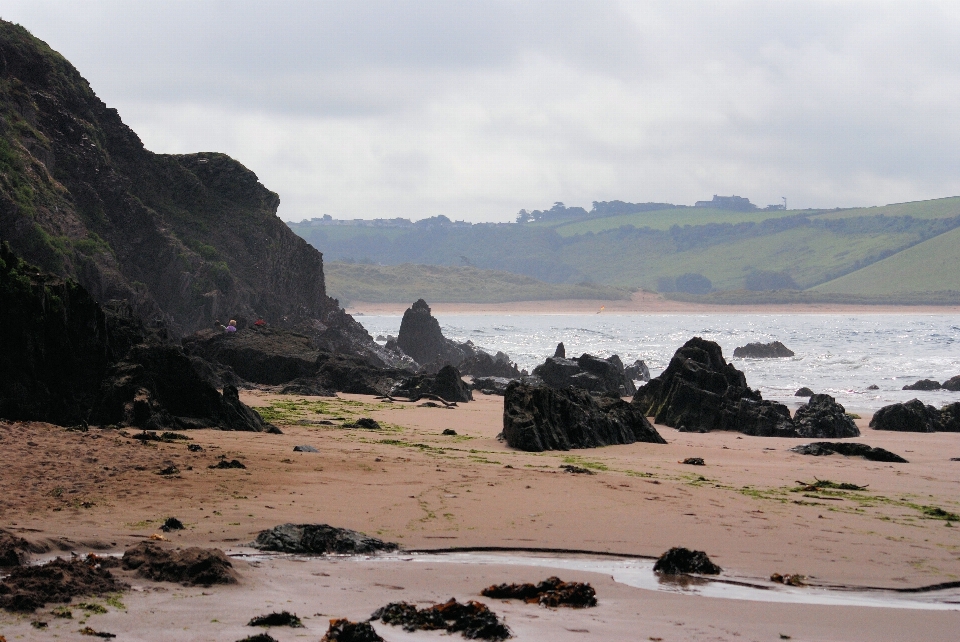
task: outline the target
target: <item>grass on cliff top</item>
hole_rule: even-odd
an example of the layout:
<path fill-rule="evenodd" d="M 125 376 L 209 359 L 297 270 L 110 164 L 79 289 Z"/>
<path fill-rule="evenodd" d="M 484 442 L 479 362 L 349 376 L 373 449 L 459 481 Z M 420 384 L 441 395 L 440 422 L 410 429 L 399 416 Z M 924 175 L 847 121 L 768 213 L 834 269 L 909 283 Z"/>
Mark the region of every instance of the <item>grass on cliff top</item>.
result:
<path fill-rule="evenodd" d="M 438 266 L 409 264 L 390 266 L 329 262 L 324 267 L 328 294 L 340 300 L 342 304 L 353 301 L 377 303 L 409 303 L 421 298 L 433 302 L 492 303 L 534 300 L 589 299 L 610 300 L 629 299 L 630 290 L 592 284 L 551 284 L 526 276 L 506 272 L 463 266 Z"/>

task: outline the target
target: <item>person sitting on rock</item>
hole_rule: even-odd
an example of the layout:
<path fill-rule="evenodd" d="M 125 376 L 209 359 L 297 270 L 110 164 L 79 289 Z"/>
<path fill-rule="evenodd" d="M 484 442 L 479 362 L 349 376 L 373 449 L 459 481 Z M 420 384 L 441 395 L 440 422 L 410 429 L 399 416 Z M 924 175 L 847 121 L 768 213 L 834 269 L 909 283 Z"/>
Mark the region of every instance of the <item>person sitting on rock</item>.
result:
<path fill-rule="evenodd" d="M 237 332 L 236 321 L 231 319 L 228 325 L 224 330 L 228 333 L 233 333 Z"/>
<path fill-rule="evenodd" d="M 226 331 L 226 327 L 218 320 L 214 320 L 214 328 L 219 330 L 222 331 Z"/>

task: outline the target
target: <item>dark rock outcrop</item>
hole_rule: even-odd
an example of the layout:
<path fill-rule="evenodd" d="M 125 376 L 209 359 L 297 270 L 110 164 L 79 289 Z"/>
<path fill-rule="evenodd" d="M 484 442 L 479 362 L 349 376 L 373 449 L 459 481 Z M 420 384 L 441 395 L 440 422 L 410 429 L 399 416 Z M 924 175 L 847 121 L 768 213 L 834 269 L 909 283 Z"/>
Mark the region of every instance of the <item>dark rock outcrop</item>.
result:
<path fill-rule="evenodd" d="M 404 312 L 395 346 L 419 364 L 428 373 L 435 373 L 445 366 L 450 365 L 454 366 L 464 375 L 471 375 L 484 377 L 493 376 L 515 378 L 520 376 L 520 372 L 505 353 L 500 352 L 492 356 L 476 347 L 471 341 L 458 343 L 443 336 L 439 323 L 432 315 L 430 307 L 422 298 Z M 387 342 L 387 348 L 393 347 L 393 343 Z"/>
<path fill-rule="evenodd" d="M 563 342 L 559 342 L 555 350 L 554 358 L 565 359 L 566 355 L 565 347 Z"/>
<path fill-rule="evenodd" d="M 960 432 L 960 402 L 953 402 L 942 407 L 940 413 L 940 426 L 939 430 L 945 432 Z"/>
<path fill-rule="evenodd" d="M 916 398 L 907 402 L 888 405 L 878 410 L 870 421 L 869 426 L 877 430 L 886 430 L 908 432 L 935 432 L 941 429 L 941 413 L 932 406 L 926 405 Z"/>
<path fill-rule="evenodd" d="M 750 343 L 745 346 L 735 348 L 733 355 L 736 358 L 779 358 L 795 356 L 795 353 L 779 341 L 775 341 L 767 344 L 761 343 Z"/>
<path fill-rule="evenodd" d="M 71 426 L 83 422 L 155 428 L 218 427 L 233 430 L 264 430 L 269 428 L 256 412 L 241 404 L 234 388 L 227 386 L 223 395 L 214 387 L 201 363 L 188 357 L 181 348 L 171 343 L 162 325 L 149 329 L 122 303 L 101 308 L 79 284 L 45 274 L 16 257 L 5 243 L 0 246 L 0 335 L 0 416 L 11 419 L 36 420 Z"/>
<path fill-rule="evenodd" d="M 724 360 L 720 345 L 695 336 L 677 350 L 666 370 L 637 391 L 632 402 L 644 416 L 654 416 L 657 422 L 687 432 L 705 432 L 713 430 L 733 430 L 756 436 L 796 437 L 797 433 L 788 409 L 781 404 L 763 400 L 760 393 L 749 388 L 744 374 Z"/>
<path fill-rule="evenodd" d="M 472 383 L 473 390 L 479 391 L 485 394 L 504 395 L 507 387 L 514 379 L 499 377 L 483 377 L 479 378 L 475 377 Z"/>
<path fill-rule="evenodd" d="M 546 386 L 535 386 L 513 381 L 507 388 L 504 400 L 503 435 L 508 445 L 521 450 L 537 452 L 548 450 L 568 450 L 572 448 L 589 448 L 617 444 L 627 444 L 639 441 L 654 443 L 666 443 L 649 422 L 634 406 L 616 397 L 595 397 L 585 390 L 573 388 L 557 389 Z"/>
<path fill-rule="evenodd" d="M 670 549 L 659 558 L 654 566 L 654 572 L 667 575 L 687 574 L 691 573 L 715 575 L 721 573 L 722 569 L 711 561 L 705 552 L 687 549 L 682 547 L 675 547 Z"/>
<path fill-rule="evenodd" d="M 260 550 L 281 552 L 319 555 L 331 553 L 340 554 L 364 554 L 382 551 L 397 551 L 397 544 L 383 541 L 352 530 L 333 527 L 325 524 L 293 524 L 289 523 L 280 525 L 268 530 L 261 531 L 251 546 Z"/>
<path fill-rule="evenodd" d="M 448 402 L 467 402 L 473 399 L 470 386 L 463 381 L 458 370 L 454 366 L 447 365 L 442 368 L 434 375 L 419 374 L 415 375 L 400 383 L 391 391 L 391 395 L 407 397 L 414 401 L 430 396 L 436 396 Z"/>
<path fill-rule="evenodd" d="M 816 442 L 808 444 L 800 445 L 790 449 L 791 451 L 799 454 L 817 456 L 825 456 L 836 454 L 848 457 L 861 457 L 867 460 L 873 461 L 895 463 L 909 463 L 906 459 L 896 454 L 881 448 L 871 447 L 865 444 L 844 442 Z"/>
<path fill-rule="evenodd" d="M 632 381 L 649 381 L 651 377 L 649 369 L 643 360 L 638 359 L 632 365 L 624 367 L 624 375 Z"/>
<path fill-rule="evenodd" d="M 807 404 L 800 406 L 794 414 L 794 422 L 798 436 L 806 438 L 846 438 L 859 436 L 860 432 L 852 418 L 847 415 L 844 407 L 835 400 L 832 396 L 824 394 L 813 394 Z"/>
<path fill-rule="evenodd" d="M 616 354 L 604 360 L 586 353 L 575 359 L 568 359 L 556 357 L 548 357 L 544 363 L 537 366 L 532 374 L 540 378 L 545 385 L 556 389 L 577 388 L 598 393 L 609 393 L 623 396 L 632 395 L 636 390 L 632 379 L 626 375 L 622 362 Z"/>
<path fill-rule="evenodd" d="M 799 397 L 812 397 L 815 393 L 808 387 L 802 387 L 794 393 L 794 396 Z"/>
<path fill-rule="evenodd" d="M 960 392 L 960 374 L 945 381 L 942 385 L 942 389 L 954 392 Z"/>
<path fill-rule="evenodd" d="M 205 549 L 194 547 L 178 550 L 164 549 L 155 542 L 142 542 L 125 551 L 122 560 L 123 569 L 136 570 L 138 576 L 155 581 L 174 582 L 194 586 L 210 586 L 214 584 L 232 584 L 237 582 L 237 575 L 229 558 L 219 549 Z"/>
<path fill-rule="evenodd" d="M 902 390 L 917 391 L 928 391 L 941 389 L 941 384 L 937 381 L 929 379 L 923 379 L 915 382 L 915 383 L 906 385 L 902 387 Z"/>

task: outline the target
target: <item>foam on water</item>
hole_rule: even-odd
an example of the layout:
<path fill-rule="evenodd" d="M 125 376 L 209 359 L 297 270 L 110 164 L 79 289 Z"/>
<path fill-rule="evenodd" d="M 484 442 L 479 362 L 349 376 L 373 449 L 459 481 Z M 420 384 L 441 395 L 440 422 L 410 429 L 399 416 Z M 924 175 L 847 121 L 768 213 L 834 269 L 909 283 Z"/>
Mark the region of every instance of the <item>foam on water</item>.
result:
<path fill-rule="evenodd" d="M 659 315 L 544 315 L 516 314 L 508 315 L 437 315 L 445 336 L 460 341 L 470 340 L 488 352 L 504 351 L 523 369 L 530 370 L 553 353 L 557 343 L 563 341 L 568 355 L 587 353 L 603 356 L 618 354 L 626 365 L 642 358 L 655 376 L 665 368 L 676 349 L 694 335 L 717 342 L 731 361 L 734 348 L 748 343 L 780 340 L 797 354 L 794 358 L 732 360 L 745 373 L 749 384 L 768 398 L 796 407 L 802 401 L 792 395 L 802 385 L 834 396 L 851 411 L 873 411 L 885 405 L 917 398 L 936 406 L 960 400 L 960 394 L 943 391 L 902 391 L 903 385 L 924 378 L 945 380 L 960 373 L 960 328 L 956 315 L 881 315 L 877 314 L 771 315 L 745 314 Z M 359 320 L 373 336 L 398 333 L 401 316 L 359 316 Z M 866 389 L 874 383 L 880 390 Z"/>

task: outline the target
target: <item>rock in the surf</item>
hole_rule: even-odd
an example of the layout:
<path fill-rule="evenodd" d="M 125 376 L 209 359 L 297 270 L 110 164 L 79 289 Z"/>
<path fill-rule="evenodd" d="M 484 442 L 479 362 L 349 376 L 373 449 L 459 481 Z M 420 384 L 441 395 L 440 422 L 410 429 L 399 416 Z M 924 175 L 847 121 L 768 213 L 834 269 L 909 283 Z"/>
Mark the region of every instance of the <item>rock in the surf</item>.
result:
<path fill-rule="evenodd" d="M 633 381 L 649 381 L 651 377 L 649 369 L 643 360 L 638 359 L 631 365 L 625 367 L 624 372 L 627 377 Z"/>
<path fill-rule="evenodd" d="M 666 443 L 642 413 L 634 406 L 614 396 L 597 397 L 584 390 L 575 388 L 555 389 L 548 386 L 533 386 L 519 382 L 512 382 L 507 388 L 504 400 L 503 435 L 508 445 L 521 450 L 536 452 L 547 450 L 568 450 L 572 448 L 588 448 L 637 442 Z"/>
<path fill-rule="evenodd" d="M 287 523 L 260 532 L 251 546 L 260 550 L 293 553 L 321 555 L 329 553 L 344 554 L 363 554 L 376 552 L 397 550 L 397 544 L 380 540 L 352 530 L 334 527 L 326 524 L 297 524 Z"/>
<path fill-rule="evenodd" d="M 860 436 L 860 431 L 851 417 L 847 415 L 844 407 L 831 396 L 826 394 L 813 394 L 807 404 L 799 407 L 794 416 L 794 423 L 799 436 L 807 438 L 823 438 L 834 439 Z"/>
<path fill-rule="evenodd" d="M 924 404 L 919 399 L 914 399 L 907 402 L 888 405 L 878 410 L 870 421 L 869 426 L 877 430 L 883 430 L 907 432 L 919 432 L 926 433 L 939 431 L 941 427 L 941 413 L 932 406 Z"/>
<path fill-rule="evenodd" d="M 928 391 L 941 389 L 941 384 L 937 381 L 928 379 L 917 380 L 915 383 L 903 386 L 902 390 L 917 391 Z"/>
<path fill-rule="evenodd" d="M 815 394 L 811 388 L 807 387 L 802 387 L 794 393 L 794 396 L 799 397 L 807 397 L 807 398 L 811 397 Z"/>
<path fill-rule="evenodd" d="M 779 358 L 795 356 L 795 353 L 778 340 L 767 344 L 756 342 L 735 348 L 733 355 L 736 358 Z"/>
<path fill-rule="evenodd" d="M 960 374 L 951 378 L 946 381 L 941 385 L 942 389 L 954 392 L 960 392 Z"/>
<path fill-rule="evenodd" d="M 566 359 L 566 354 L 565 347 L 562 341 L 557 346 L 555 351 L 554 358 Z"/>
<path fill-rule="evenodd" d="M 837 454 L 848 457 L 861 457 L 867 460 L 892 463 L 909 463 L 902 457 L 884 449 L 859 443 L 839 442 L 815 442 L 813 443 L 800 445 L 790 449 L 791 451 L 799 454 L 817 456 L 826 456 Z"/>
<path fill-rule="evenodd" d="M 673 427 L 685 432 L 706 432 L 714 430 L 733 430 L 756 436 L 798 437 L 788 409 L 783 404 L 763 400 L 759 392 L 749 388 L 744 373 L 725 361 L 720 346 L 714 342 L 694 337 L 677 350 L 665 371 L 638 390 L 631 402 L 646 416 L 655 416 L 656 422 Z"/>

